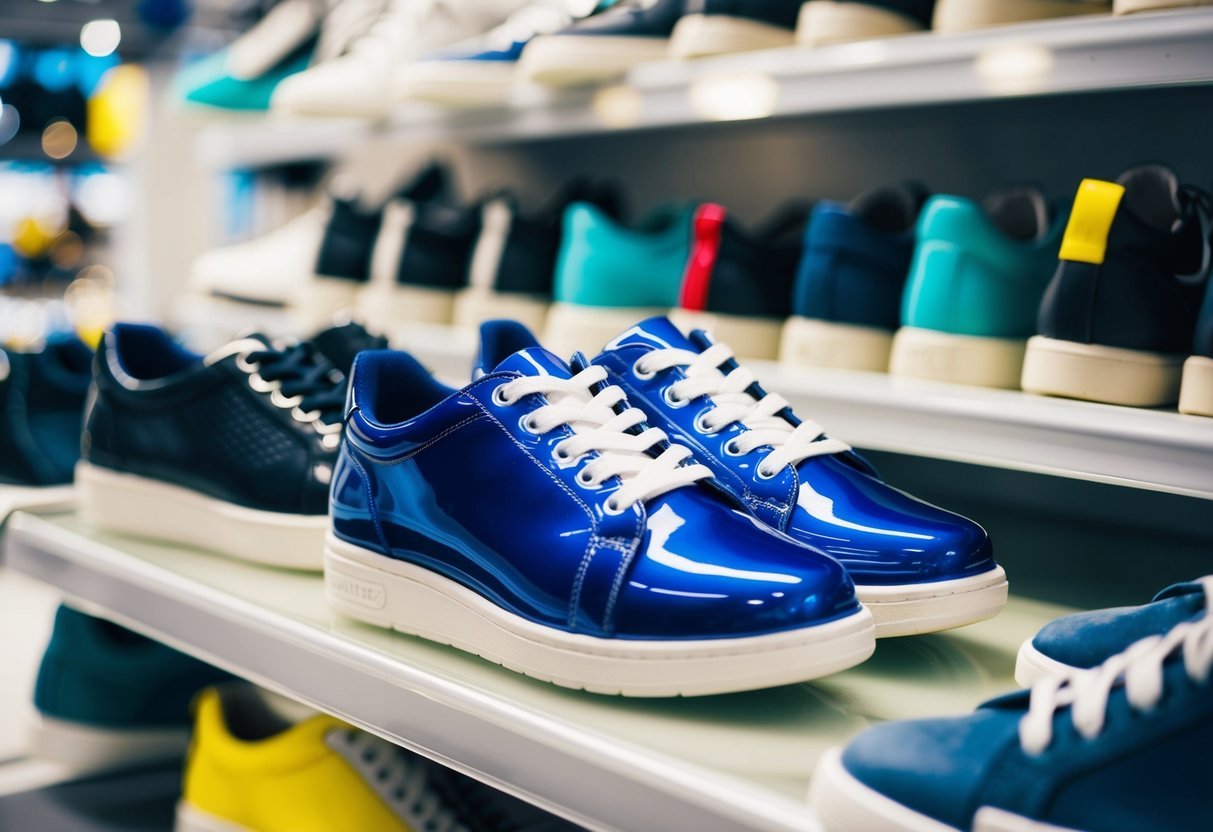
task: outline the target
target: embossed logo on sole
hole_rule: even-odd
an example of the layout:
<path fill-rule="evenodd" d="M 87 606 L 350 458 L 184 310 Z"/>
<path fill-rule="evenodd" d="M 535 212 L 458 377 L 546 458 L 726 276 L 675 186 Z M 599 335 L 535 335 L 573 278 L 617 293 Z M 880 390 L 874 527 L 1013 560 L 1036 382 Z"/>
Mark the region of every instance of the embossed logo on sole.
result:
<path fill-rule="evenodd" d="M 326 576 L 326 585 L 329 592 L 333 595 L 371 609 L 382 609 L 386 602 L 386 594 L 384 589 L 381 585 L 365 581 L 331 569 Z"/>

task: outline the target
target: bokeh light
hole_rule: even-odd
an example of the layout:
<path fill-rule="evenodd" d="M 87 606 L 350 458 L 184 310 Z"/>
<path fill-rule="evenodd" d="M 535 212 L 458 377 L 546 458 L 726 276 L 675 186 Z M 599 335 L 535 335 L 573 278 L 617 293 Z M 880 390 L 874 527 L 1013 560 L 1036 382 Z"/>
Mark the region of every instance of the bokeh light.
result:
<path fill-rule="evenodd" d="M 41 143 L 44 153 L 52 159 L 64 159 L 74 151 L 78 142 L 78 134 L 74 126 L 65 119 L 53 119 L 43 130 Z"/>
<path fill-rule="evenodd" d="M 80 43 L 85 52 L 94 57 L 105 57 L 113 53 L 117 48 L 121 40 L 121 30 L 117 21 L 113 19 L 97 19 L 87 23 L 81 28 Z"/>

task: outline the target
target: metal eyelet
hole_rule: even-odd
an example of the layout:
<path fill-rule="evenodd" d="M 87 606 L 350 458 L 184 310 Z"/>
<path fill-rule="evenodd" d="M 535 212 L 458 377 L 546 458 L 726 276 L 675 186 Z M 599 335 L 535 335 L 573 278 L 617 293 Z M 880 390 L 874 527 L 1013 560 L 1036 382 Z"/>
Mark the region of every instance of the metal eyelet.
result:
<path fill-rule="evenodd" d="M 736 437 L 735 437 L 723 443 L 722 450 L 725 455 L 732 457 L 739 457 L 745 455 L 736 445 Z"/>
<path fill-rule="evenodd" d="M 270 393 L 276 391 L 280 385 L 278 382 L 270 382 L 263 379 L 259 373 L 255 372 L 248 377 L 248 385 L 255 391 L 259 393 Z"/>
<path fill-rule="evenodd" d="M 764 465 L 760 463 L 756 468 L 755 472 L 758 478 L 764 480 L 769 480 L 774 478 L 779 474 L 778 470 L 768 473 L 764 469 Z"/>
<path fill-rule="evenodd" d="M 274 389 L 271 393 L 270 402 L 279 408 L 286 409 L 296 408 L 302 401 L 303 397 L 299 396 L 287 397 L 282 394 L 280 389 Z"/>
<path fill-rule="evenodd" d="M 694 423 L 695 430 L 701 434 L 707 436 L 711 436 L 717 434 L 724 427 L 709 428 L 706 423 L 706 418 L 715 407 L 709 407 L 700 412 L 695 418 Z"/>
<path fill-rule="evenodd" d="M 653 379 L 656 374 L 656 370 L 646 372 L 641 369 L 640 366 L 643 359 L 638 359 L 632 366 L 632 373 L 637 379 L 645 381 Z"/>
<path fill-rule="evenodd" d="M 338 448 L 340 446 L 341 436 L 335 433 L 333 434 L 323 434 L 321 439 L 322 445 L 325 449 L 333 450 Z"/>
<path fill-rule="evenodd" d="M 519 420 L 520 427 L 526 432 L 535 435 L 539 435 L 542 433 L 535 424 L 533 420 L 533 413 L 528 413 Z"/>
<path fill-rule="evenodd" d="M 684 407 L 690 402 L 688 400 L 677 398 L 671 393 L 673 384 L 669 387 L 667 387 L 662 390 L 662 397 L 666 404 L 675 409 Z"/>
<path fill-rule="evenodd" d="M 241 370 L 247 373 L 256 373 L 259 369 L 259 363 L 249 361 L 246 353 L 241 353 L 236 356 L 236 366 Z"/>
<path fill-rule="evenodd" d="M 586 473 L 586 469 L 584 468 L 579 471 L 575 477 L 577 484 L 584 489 L 591 490 L 596 490 L 600 487 L 600 483 L 594 483 L 591 477 Z"/>
<path fill-rule="evenodd" d="M 617 506 L 613 496 L 605 501 L 603 505 L 603 512 L 608 515 L 616 516 L 622 514 L 626 509 Z"/>
<path fill-rule="evenodd" d="M 503 391 L 507 384 L 502 384 L 493 389 L 491 398 L 492 402 L 499 406 L 511 406 L 516 400 L 508 398 Z"/>

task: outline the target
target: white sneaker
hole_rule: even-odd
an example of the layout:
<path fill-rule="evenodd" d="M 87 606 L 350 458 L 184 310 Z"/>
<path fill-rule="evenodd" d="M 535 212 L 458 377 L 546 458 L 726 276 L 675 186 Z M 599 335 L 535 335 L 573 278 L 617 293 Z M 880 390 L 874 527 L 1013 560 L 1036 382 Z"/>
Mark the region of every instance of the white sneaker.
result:
<path fill-rule="evenodd" d="M 388 9 L 344 54 L 288 79 L 278 85 L 271 100 L 271 109 L 298 115 L 345 116 L 385 118 L 391 111 L 394 68 L 426 54 L 480 34 L 499 24 L 525 4 L 525 0 L 390 0 Z"/>

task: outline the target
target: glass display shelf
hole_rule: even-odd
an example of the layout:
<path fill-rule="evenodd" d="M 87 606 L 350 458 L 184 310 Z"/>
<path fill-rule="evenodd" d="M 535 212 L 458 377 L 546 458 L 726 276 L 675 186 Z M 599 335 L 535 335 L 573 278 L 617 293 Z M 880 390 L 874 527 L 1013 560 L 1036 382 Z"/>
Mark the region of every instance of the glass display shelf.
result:
<path fill-rule="evenodd" d="M 723 696 L 658 700 L 630 699 L 571 691 L 527 678 L 457 650 L 346 620 L 326 608 L 321 576 L 262 568 L 201 552 L 96 532 L 72 512 L 37 516 L 19 511 L 9 521 L 4 540 L 6 566 L 51 584 L 85 608 L 221 666 L 262 685 L 333 714 L 593 829 L 651 830 L 654 818 L 681 829 L 812 830 L 818 827 L 804 800 L 817 757 L 876 720 L 965 713 L 980 701 L 1014 687 L 1012 672 L 1018 644 L 1066 609 L 1015 597 L 997 619 L 946 634 L 881 641 L 874 658 L 858 668 L 812 683 Z"/>
<path fill-rule="evenodd" d="M 925 33 L 813 49 L 790 47 L 689 61 L 667 61 L 638 66 L 620 84 L 590 89 L 554 90 L 521 86 L 507 107 L 449 110 L 420 104 L 407 106 L 387 122 L 267 117 L 213 124 L 200 132 L 194 149 L 201 163 L 213 169 L 245 168 L 303 160 L 336 159 L 355 153 L 369 141 L 430 141 L 495 144 L 735 121 L 1040 96 L 1213 83 L 1213 11 L 1196 9 L 1118 17 L 1099 15 L 1006 26 L 954 34 Z"/>

